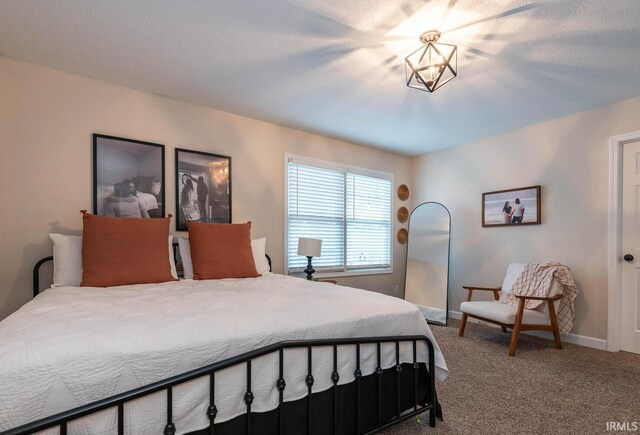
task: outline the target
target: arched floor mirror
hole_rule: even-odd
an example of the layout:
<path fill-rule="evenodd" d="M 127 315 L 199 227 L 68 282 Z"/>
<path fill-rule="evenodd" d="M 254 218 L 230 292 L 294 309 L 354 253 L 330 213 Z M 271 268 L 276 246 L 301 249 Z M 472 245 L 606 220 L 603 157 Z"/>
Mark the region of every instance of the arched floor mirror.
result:
<path fill-rule="evenodd" d="M 418 307 L 430 324 L 446 325 L 448 321 L 448 289 L 451 217 L 448 209 L 442 204 L 435 202 L 426 202 L 417 206 L 412 212 L 409 219 L 406 273 L 405 286 L 405 299 Z"/>

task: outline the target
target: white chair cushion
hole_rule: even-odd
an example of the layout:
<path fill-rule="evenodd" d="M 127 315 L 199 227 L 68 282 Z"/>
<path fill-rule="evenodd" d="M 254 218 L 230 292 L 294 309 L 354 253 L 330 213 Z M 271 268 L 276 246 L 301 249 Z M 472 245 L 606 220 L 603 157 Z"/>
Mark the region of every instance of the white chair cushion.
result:
<path fill-rule="evenodd" d="M 511 263 L 509 265 L 503 281 L 501 294 L 500 295 L 500 300 L 505 301 L 508 296 L 511 292 L 512 288 L 516 281 L 519 276 L 520 276 L 526 265 L 526 263 Z"/>
<path fill-rule="evenodd" d="M 469 302 L 462 302 L 460 309 L 463 313 L 476 316 L 506 324 L 514 324 L 518 306 L 504 304 L 494 301 L 471 301 Z M 548 314 L 542 311 L 524 309 L 523 324 L 537 324 L 550 325 L 550 320 Z"/>
<path fill-rule="evenodd" d="M 518 278 L 521 274 L 527 263 L 511 263 L 508 267 L 502 286 L 502 290 L 500 294 L 500 301 L 504 302 L 508 296 L 512 292 L 512 288 Z M 563 286 L 554 279 L 549 293 L 549 298 L 563 293 Z M 546 313 L 548 313 L 548 308 L 547 303 L 543 303 L 534 310 Z M 554 302 L 554 306 L 557 313 L 559 308 L 560 300 Z"/>

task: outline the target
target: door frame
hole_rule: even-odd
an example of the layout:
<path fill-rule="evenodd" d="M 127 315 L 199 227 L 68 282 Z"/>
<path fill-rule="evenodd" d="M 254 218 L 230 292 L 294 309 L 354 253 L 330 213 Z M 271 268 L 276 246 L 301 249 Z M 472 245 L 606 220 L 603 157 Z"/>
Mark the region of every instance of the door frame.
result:
<path fill-rule="evenodd" d="M 640 141 L 640 130 L 620 135 L 609 137 L 609 205 L 608 228 L 608 305 L 607 338 L 607 350 L 614 352 L 620 351 L 621 341 L 621 297 L 622 251 L 622 191 L 623 175 L 622 166 L 623 146 L 628 143 Z"/>

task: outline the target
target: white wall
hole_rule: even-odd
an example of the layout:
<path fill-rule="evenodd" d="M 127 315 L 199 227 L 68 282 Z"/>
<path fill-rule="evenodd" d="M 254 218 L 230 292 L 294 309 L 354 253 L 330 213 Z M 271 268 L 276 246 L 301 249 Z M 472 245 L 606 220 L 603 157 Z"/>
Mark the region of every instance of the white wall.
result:
<path fill-rule="evenodd" d="M 640 129 L 640 98 L 635 98 L 591 111 L 568 116 L 439 152 L 412 159 L 411 168 L 414 205 L 423 201 L 439 201 L 450 209 L 452 217 L 452 244 L 450 278 L 450 308 L 457 311 L 466 294 L 460 286 L 469 284 L 500 286 L 508 263 L 553 260 L 563 262 L 571 268 L 580 292 L 577 300 L 574 333 L 606 340 L 607 316 L 607 230 L 608 208 L 608 137 Z M 481 228 L 481 194 L 485 192 L 534 185 L 542 184 L 542 226 Z M 477 294 L 479 298 L 491 299 L 491 295 Z"/>
<path fill-rule="evenodd" d="M 49 232 L 80 233 L 81 227 L 80 208 L 91 209 L 91 134 L 100 133 L 165 144 L 167 212 L 175 215 L 174 146 L 232 156 L 233 221 L 253 221 L 253 236 L 268 236 L 267 249 L 273 260 L 275 272 L 282 272 L 284 231 L 284 152 L 287 152 L 394 173 L 396 186 L 409 181 L 409 158 L 215 110 L 6 58 L 0 57 L 0 247 L 0 320 L 31 299 L 31 270 L 36 260 L 51 253 Z M 397 241 L 394 247 L 394 274 L 340 279 L 340 283 L 392 294 L 396 284 L 403 288 L 404 251 Z"/>

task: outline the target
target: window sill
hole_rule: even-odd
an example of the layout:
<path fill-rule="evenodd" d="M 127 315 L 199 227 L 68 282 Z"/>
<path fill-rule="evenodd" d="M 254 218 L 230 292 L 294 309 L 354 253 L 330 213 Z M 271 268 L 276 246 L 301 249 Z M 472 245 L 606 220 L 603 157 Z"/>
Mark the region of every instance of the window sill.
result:
<path fill-rule="evenodd" d="M 313 278 L 317 279 L 334 278 L 342 278 L 362 276 L 376 275 L 380 275 L 393 274 L 393 269 L 370 269 L 366 270 L 343 272 L 317 272 L 313 274 Z M 297 277 L 302 278 L 306 278 L 306 274 L 297 272 L 289 274 L 289 276 Z"/>

